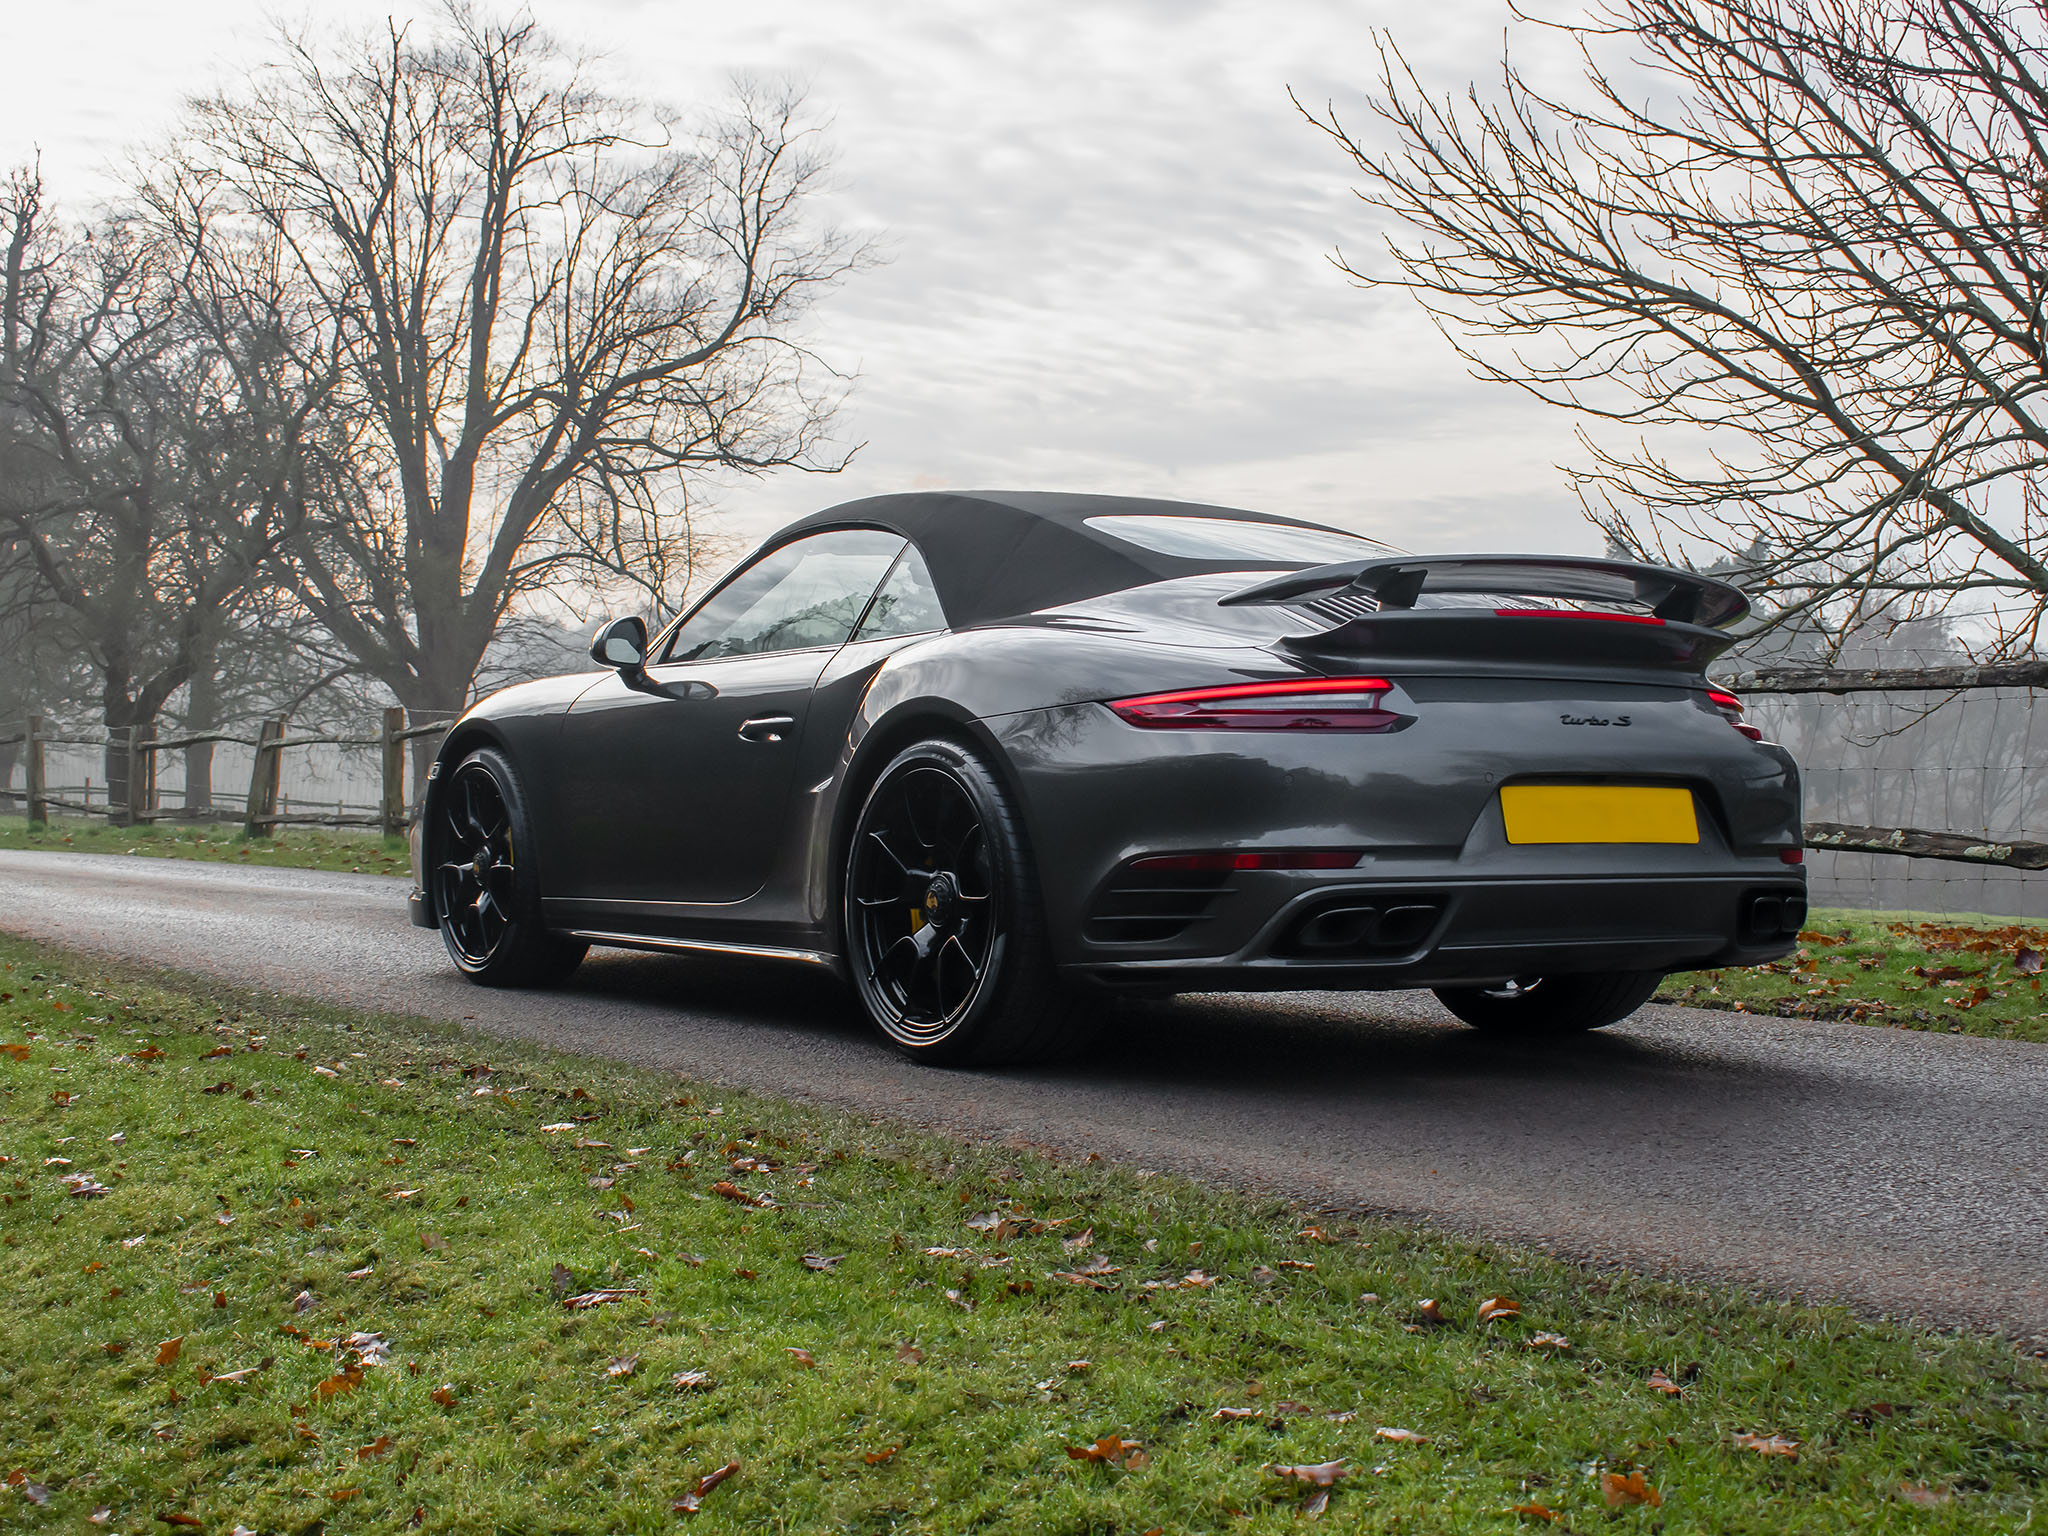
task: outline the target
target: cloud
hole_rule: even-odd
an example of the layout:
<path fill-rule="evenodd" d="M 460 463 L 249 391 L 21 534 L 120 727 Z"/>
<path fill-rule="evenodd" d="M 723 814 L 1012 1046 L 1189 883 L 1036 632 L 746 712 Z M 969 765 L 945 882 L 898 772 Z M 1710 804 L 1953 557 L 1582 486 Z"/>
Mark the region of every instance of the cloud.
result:
<path fill-rule="evenodd" d="M 734 70 L 806 81 L 836 151 L 830 217 L 880 240 L 892 259 L 825 299 L 809 326 L 819 353 L 859 376 L 841 422 L 844 439 L 868 444 L 846 475 L 735 481 L 718 496 L 729 529 L 746 539 L 830 501 L 922 483 L 1139 490 L 1288 511 L 1384 535 L 1411 547 L 1595 548 L 1552 463 L 1570 453 L 1570 422 L 1501 388 L 1478 385 L 1404 295 L 1357 290 L 1328 261 L 1333 246 L 1369 251 L 1379 233 L 1350 192 L 1347 161 L 1293 109 L 1287 90 L 1362 127 L 1377 59 L 1370 27 L 1388 21 L 1427 80 L 1452 92 L 1496 68 L 1507 11 L 1500 0 L 1448 0 L 1423 14 L 1338 0 L 1110 0 L 1018 7 L 799 0 L 749 7 L 699 7 L 639 0 L 531 0 L 540 22 L 594 51 L 639 94 L 685 104 L 716 102 Z M 90 49 L 74 11 L 31 12 L 16 47 L 59 65 L 21 78 L 0 111 L 0 155 L 18 162 L 39 141 L 60 196 L 131 141 L 163 131 L 181 98 L 252 59 L 267 33 L 259 0 L 176 8 L 117 0 L 94 6 Z M 346 0 L 321 10 L 322 22 L 376 23 L 389 7 Z"/>

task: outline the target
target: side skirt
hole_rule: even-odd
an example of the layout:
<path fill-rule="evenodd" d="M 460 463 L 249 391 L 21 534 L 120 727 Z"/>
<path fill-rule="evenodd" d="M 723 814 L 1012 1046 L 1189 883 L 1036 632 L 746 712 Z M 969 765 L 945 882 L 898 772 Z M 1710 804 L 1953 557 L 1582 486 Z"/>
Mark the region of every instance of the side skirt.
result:
<path fill-rule="evenodd" d="M 618 932 L 573 929 L 565 931 L 567 936 L 594 944 L 663 953 L 709 954 L 800 963 L 824 968 L 842 979 L 845 973 L 840 956 L 817 950 L 716 941 L 694 940 Z"/>

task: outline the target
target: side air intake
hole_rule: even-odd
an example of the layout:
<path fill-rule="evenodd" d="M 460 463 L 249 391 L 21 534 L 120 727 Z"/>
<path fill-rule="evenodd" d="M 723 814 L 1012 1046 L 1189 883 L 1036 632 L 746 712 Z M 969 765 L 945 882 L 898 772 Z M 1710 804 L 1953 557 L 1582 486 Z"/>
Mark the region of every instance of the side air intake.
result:
<path fill-rule="evenodd" d="M 1171 870 L 1128 866 L 1117 872 L 1099 895 L 1083 927 L 1083 937 L 1093 943 L 1158 943 L 1176 939 L 1209 915 L 1217 900 L 1233 891 L 1230 868 Z"/>

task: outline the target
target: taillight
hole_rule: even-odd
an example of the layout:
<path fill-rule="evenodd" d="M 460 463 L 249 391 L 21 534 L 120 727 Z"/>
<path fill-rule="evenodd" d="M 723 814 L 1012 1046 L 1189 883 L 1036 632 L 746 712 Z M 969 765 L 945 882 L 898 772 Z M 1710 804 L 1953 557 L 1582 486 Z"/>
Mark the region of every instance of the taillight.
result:
<path fill-rule="evenodd" d="M 1134 870 L 1187 872 L 1206 871 L 1349 869 L 1357 866 L 1363 854 L 1356 851 L 1307 850 L 1301 851 L 1185 853 L 1139 857 L 1128 866 Z"/>
<path fill-rule="evenodd" d="M 1111 701 L 1108 706 L 1128 723 L 1145 728 L 1176 728 L 1273 730 L 1388 731 L 1403 723 L 1407 717 L 1380 707 L 1392 684 L 1383 678 L 1361 678 L 1297 679 L 1228 685 L 1167 692 Z"/>
<path fill-rule="evenodd" d="M 1538 608 L 1534 609 L 1495 609 L 1496 617 L 1535 618 L 1568 618 L 1658 626 L 1663 626 L 1666 621 L 1653 615 L 1627 614 L 1593 610 Z"/>
<path fill-rule="evenodd" d="M 1708 689 L 1707 694 L 1709 700 L 1723 715 L 1734 729 L 1752 741 L 1762 741 L 1762 730 L 1740 719 L 1745 707 L 1738 697 L 1724 690 Z"/>

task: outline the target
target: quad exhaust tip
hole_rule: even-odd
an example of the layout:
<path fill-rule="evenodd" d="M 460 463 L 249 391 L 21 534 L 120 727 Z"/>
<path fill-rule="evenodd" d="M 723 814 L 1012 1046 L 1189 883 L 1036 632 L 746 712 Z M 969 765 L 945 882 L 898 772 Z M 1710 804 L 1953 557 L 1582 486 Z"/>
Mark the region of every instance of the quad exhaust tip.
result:
<path fill-rule="evenodd" d="M 1423 943 L 1435 929 L 1444 909 L 1440 902 L 1421 902 L 1389 906 L 1355 903 L 1324 906 L 1300 921 L 1280 946 L 1281 952 L 1297 956 L 1334 958 L 1349 955 L 1391 955 L 1409 952 Z"/>

